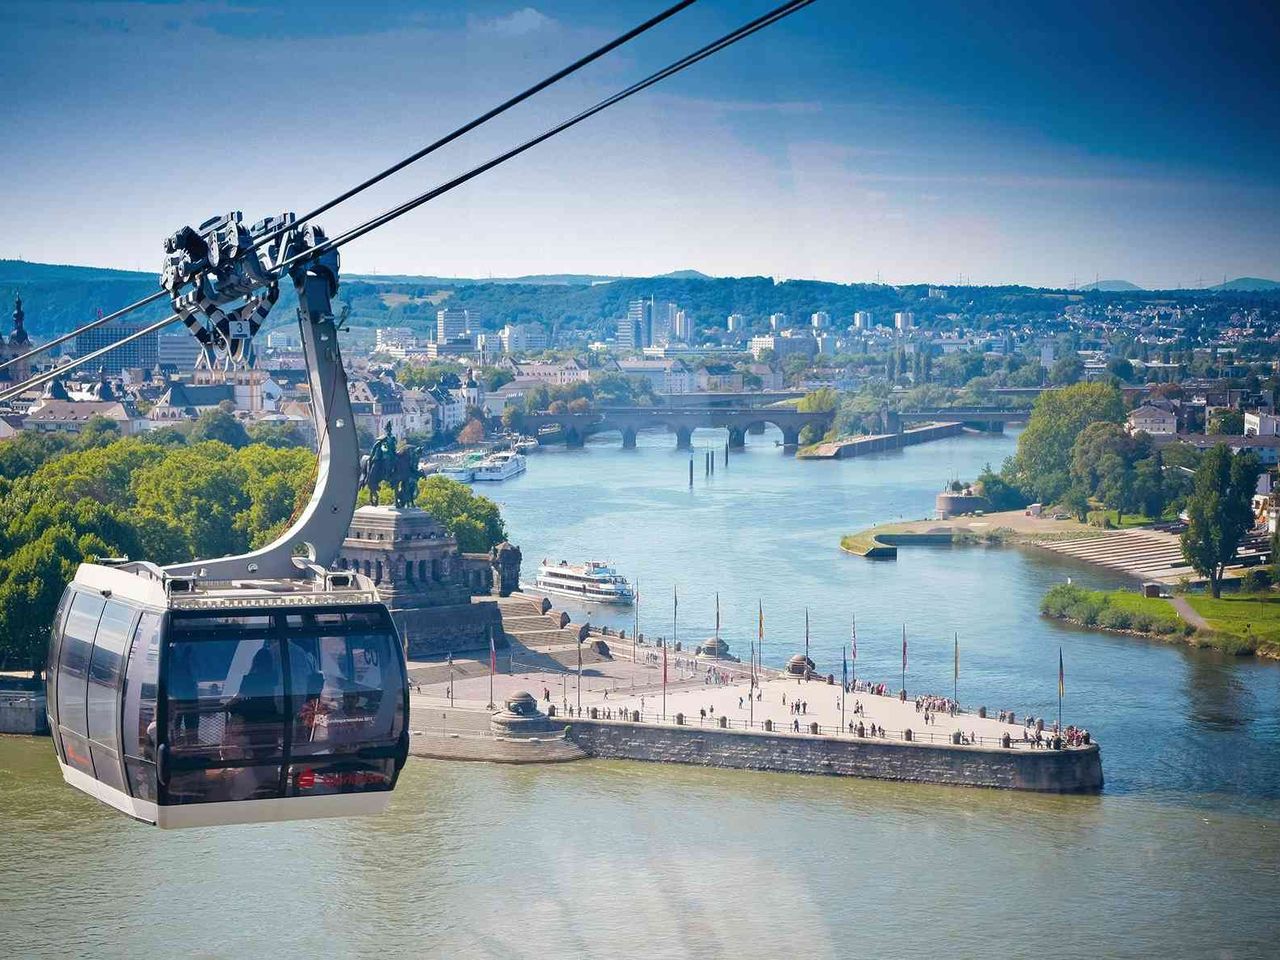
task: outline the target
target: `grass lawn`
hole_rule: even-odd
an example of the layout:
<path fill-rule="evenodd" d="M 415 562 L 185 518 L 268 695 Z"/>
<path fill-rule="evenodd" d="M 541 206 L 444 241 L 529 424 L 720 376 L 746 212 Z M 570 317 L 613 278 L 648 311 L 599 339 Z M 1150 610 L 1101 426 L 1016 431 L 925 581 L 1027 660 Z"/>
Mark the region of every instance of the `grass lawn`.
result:
<path fill-rule="evenodd" d="M 1042 612 L 1049 616 L 1066 619 L 1091 627 L 1118 630 L 1130 630 L 1163 636 L 1186 636 L 1191 630 L 1166 599 L 1145 597 L 1134 591 L 1121 590 L 1109 591 L 1089 591 L 1074 585 L 1058 584 L 1047 593 L 1042 603 Z"/>
<path fill-rule="evenodd" d="M 1210 596 L 1190 595 L 1185 598 L 1190 606 L 1206 619 L 1214 629 L 1222 633 L 1238 637 L 1253 636 L 1260 644 L 1280 646 L 1280 593 L 1225 595 L 1217 600 Z"/>
<path fill-rule="evenodd" d="M 1097 523 L 1103 516 L 1107 519 L 1113 529 L 1125 529 L 1148 526 L 1157 521 L 1142 514 L 1130 513 L 1124 514 L 1122 520 L 1117 523 L 1117 512 L 1113 510 L 1089 510 L 1089 523 Z"/>

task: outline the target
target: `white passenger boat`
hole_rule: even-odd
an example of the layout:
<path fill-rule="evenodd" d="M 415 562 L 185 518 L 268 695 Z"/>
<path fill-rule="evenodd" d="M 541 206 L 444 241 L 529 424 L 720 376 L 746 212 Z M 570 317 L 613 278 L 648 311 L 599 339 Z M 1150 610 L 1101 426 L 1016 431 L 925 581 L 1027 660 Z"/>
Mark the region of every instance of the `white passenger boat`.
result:
<path fill-rule="evenodd" d="M 572 565 L 563 560 L 555 564 L 544 561 L 539 567 L 534 587 L 543 592 L 576 598 L 584 601 L 610 604 L 629 605 L 634 601 L 634 592 L 626 578 L 618 574 L 613 567 L 603 562 L 589 561 L 581 565 Z"/>
<path fill-rule="evenodd" d="M 523 473 L 526 469 L 526 459 L 522 454 L 512 451 L 500 451 L 489 456 L 480 461 L 473 469 L 473 480 L 478 481 L 502 481 Z"/>

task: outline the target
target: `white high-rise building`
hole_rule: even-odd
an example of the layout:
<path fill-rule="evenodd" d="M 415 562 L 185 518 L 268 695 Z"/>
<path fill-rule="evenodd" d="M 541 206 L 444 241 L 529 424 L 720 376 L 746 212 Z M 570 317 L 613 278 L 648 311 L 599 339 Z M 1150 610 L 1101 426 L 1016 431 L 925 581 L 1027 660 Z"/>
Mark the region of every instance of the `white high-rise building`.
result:
<path fill-rule="evenodd" d="M 739 313 L 732 313 L 727 318 L 727 328 L 729 333 L 737 333 L 742 331 L 745 321 L 743 315 Z"/>
<path fill-rule="evenodd" d="M 855 329 L 862 330 L 869 330 L 873 323 L 871 311 L 858 311 L 854 313 L 853 322 Z"/>
<path fill-rule="evenodd" d="M 465 309 L 451 308 L 445 308 L 437 311 L 437 341 L 441 343 L 463 336 L 468 330 L 470 326 L 469 312 Z"/>
<path fill-rule="evenodd" d="M 779 331 L 787 327 L 788 321 L 786 313 L 772 313 L 769 318 L 770 329 L 773 331 Z"/>
<path fill-rule="evenodd" d="M 685 310 L 677 310 L 675 317 L 675 339 L 679 342 L 692 345 L 694 340 L 694 325 L 691 315 Z"/>
<path fill-rule="evenodd" d="M 545 327 L 537 322 L 527 324 L 508 324 L 500 331 L 499 336 L 503 353 L 519 353 L 538 352 L 548 348 L 548 338 Z"/>
<path fill-rule="evenodd" d="M 375 342 L 375 352 L 380 353 L 394 354 L 398 353 L 402 355 L 406 352 L 411 351 L 417 347 L 417 337 L 413 330 L 407 327 L 381 327 L 376 329 Z"/>
<path fill-rule="evenodd" d="M 816 311 L 811 316 L 811 325 L 813 329 L 818 330 L 825 329 L 830 326 L 830 315 L 825 311 Z"/>
<path fill-rule="evenodd" d="M 896 330 L 901 331 L 908 331 L 914 328 L 914 314 L 909 311 L 900 311 L 894 313 L 894 325 Z"/>

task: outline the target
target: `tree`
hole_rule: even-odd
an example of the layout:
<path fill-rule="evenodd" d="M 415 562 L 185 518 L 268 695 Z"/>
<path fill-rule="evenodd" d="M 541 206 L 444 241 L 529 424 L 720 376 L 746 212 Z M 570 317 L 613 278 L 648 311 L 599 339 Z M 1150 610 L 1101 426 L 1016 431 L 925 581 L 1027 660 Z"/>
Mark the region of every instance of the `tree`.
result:
<path fill-rule="evenodd" d="M 278 449 L 309 446 L 293 423 L 289 422 L 274 423 L 266 422 L 256 422 L 248 428 L 247 435 L 252 444 L 259 444 Z"/>
<path fill-rule="evenodd" d="M 1070 486 L 1071 453 L 1076 439 L 1089 424 L 1099 421 L 1118 423 L 1124 419 L 1123 395 L 1114 386 L 1097 383 L 1083 383 L 1041 394 L 1036 400 L 1026 428 L 1019 437 L 1016 454 L 1006 467 L 1005 478 L 1019 488 L 1026 496 L 1044 503 L 1057 502 Z"/>
<path fill-rule="evenodd" d="M 94 415 L 87 420 L 77 435 L 77 446 L 83 449 L 100 446 L 104 446 L 121 438 L 120 429 L 117 422 L 100 415 Z"/>
<path fill-rule="evenodd" d="M 457 438 L 458 442 L 464 445 L 475 445 L 483 442 L 485 435 L 485 431 L 483 423 L 477 419 L 471 419 L 466 422 L 459 432 Z"/>
<path fill-rule="evenodd" d="M 501 421 L 502 425 L 505 430 L 518 433 L 523 432 L 524 422 L 524 412 L 517 406 L 513 404 L 507 404 L 503 409 L 501 416 Z"/>
<path fill-rule="evenodd" d="M 1242 412 L 1233 410 L 1222 410 L 1213 414 L 1209 420 L 1209 434 L 1216 435 L 1241 436 L 1244 432 L 1244 421 Z"/>
<path fill-rule="evenodd" d="M 1108 372 L 1120 381 L 1126 383 L 1132 381 L 1134 374 L 1134 368 L 1131 361 L 1122 357 L 1118 357 L 1110 360 L 1107 365 Z"/>
<path fill-rule="evenodd" d="M 1079 483 L 1073 483 L 1068 489 L 1061 499 L 1061 506 L 1071 513 L 1078 521 L 1083 522 L 1087 519 L 1090 505 L 1089 495 Z"/>
<path fill-rule="evenodd" d="M 209 441 L 218 441 L 236 449 L 247 446 L 250 441 L 248 434 L 243 426 L 230 411 L 221 408 L 214 410 L 208 410 L 201 414 L 188 439 L 193 444 Z"/>
<path fill-rule="evenodd" d="M 1057 359 L 1049 370 L 1049 381 L 1052 386 L 1065 386 L 1077 383 L 1083 374 L 1083 364 L 1078 356 L 1071 354 Z"/>
<path fill-rule="evenodd" d="M 1188 527 L 1181 537 L 1182 554 L 1193 569 L 1208 580 L 1213 597 L 1220 598 L 1222 578 L 1227 564 L 1234 559 L 1239 545 L 1254 523 L 1251 504 L 1260 468 L 1253 455 L 1232 455 L 1225 444 L 1218 444 L 1205 453 L 1195 475 L 1192 493 L 1187 502 Z"/>
<path fill-rule="evenodd" d="M 591 401 L 584 397 L 578 397 L 568 402 L 568 409 L 570 413 L 580 414 L 589 412 L 591 408 Z"/>
<path fill-rule="evenodd" d="M 439 475 L 433 475 L 423 480 L 419 487 L 417 505 L 430 513 L 457 538 L 460 550 L 464 552 L 483 552 L 506 539 L 506 530 L 497 505 L 485 497 L 474 493 L 469 487 L 450 478 Z"/>
<path fill-rule="evenodd" d="M 840 400 L 839 393 L 832 387 L 822 387 L 808 393 L 797 402 L 796 409 L 800 412 L 829 412 L 836 408 Z"/>
<path fill-rule="evenodd" d="M 1026 505 L 1027 501 L 1020 491 L 999 474 L 995 473 L 988 462 L 974 484 L 993 509 L 999 511 L 1018 509 Z"/>

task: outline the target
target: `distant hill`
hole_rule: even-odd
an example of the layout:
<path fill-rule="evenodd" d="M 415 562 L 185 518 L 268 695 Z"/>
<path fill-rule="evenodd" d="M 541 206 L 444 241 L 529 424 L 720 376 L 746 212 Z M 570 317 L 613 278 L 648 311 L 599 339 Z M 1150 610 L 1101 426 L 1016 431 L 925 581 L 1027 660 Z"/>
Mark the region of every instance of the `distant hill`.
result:
<path fill-rule="evenodd" d="M 1141 291 L 1145 289 L 1128 281 L 1112 279 L 1113 280 L 1100 280 L 1094 283 L 1088 284 L 1080 289 L 1107 292 L 1126 292 Z"/>
<path fill-rule="evenodd" d="M 974 317 L 994 313 L 1018 314 L 1031 324 L 1056 320 L 1072 292 L 1020 286 L 952 286 L 948 299 L 929 299 L 929 285 L 845 284 L 811 280 L 776 281 L 770 277 L 711 277 L 696 270 L 684 270 L 649 278 L 564 273 L 488 279 L 400 275 L 344 274 L 337 299 L 348 311 L 352 327 L 407 326 L 421 333 L 434 329 L 437 309 L 445 302 L 470 310 L 479 330 L 497 330 L 507 323 L 539 322 L 559 331 L 578 331 L 590 337 L 609 337 L 632 299 L 652 297 L 677 303 L 691 315 L 698 330 L 720 330 L 731 312 L 758 319 L 779 312 L 801 321 L 820 309 L 842 319 L 859 310 L 871 311 L 876 323 L 891 323 L 893 311 L 911 309 L 922 327 L 934 326 L 934 317 L 957 312 Z M 13 293 L 22 294 L 30 333 L 41 340 L 69 331 L 94 318 L 98 309 L 108 313 L 156 291 L 156 273 L 0 260 L 0 333 L 7 333 Z M 1096 295 L 1127 301 L 1168 298 L 1170 292 L 1154 293 L 1122 281 L 1101 281 Z M 1280 297 L 1280 282 L 1242 278 L 1220 289 L 1221 295 Z M 267 325 L 270 330 L 294 324 L 296 300 L 291 284 L 285 284 Z M 147 322 L 166 316 L 168 304 L 162 299 L 132 316 Z"/>
<path fill-rule="evenodd" d="M 1241 277 L 1226 282 L 1207 289 L 1222 291 L 1239 291 L 1246 292 L 1269 291 L 1280 289 L 1280 282 L 1263 278 Z"/>

